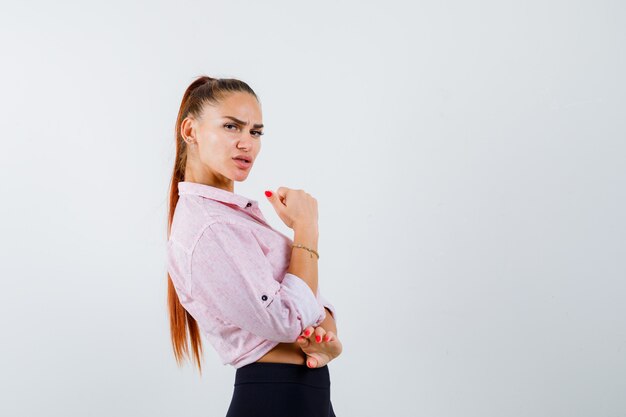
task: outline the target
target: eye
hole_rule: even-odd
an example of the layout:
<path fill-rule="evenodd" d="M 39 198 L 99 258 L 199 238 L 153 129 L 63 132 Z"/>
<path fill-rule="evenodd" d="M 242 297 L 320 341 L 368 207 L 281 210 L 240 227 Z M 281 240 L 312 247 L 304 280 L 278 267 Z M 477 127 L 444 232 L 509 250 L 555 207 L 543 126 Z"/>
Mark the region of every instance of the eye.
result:
<path fill-rule="evenodd" d="M 263 135 L 264 135 L 264 133 L 260 131 L 252 131 L 252 133 L 256 133 L 257 135 L 257 137 L 259 137 Z"/>
<path fill-rule="evenodd" d="M 230 126 L 235 127 L 237 130 L 237 126 L 233 124 L 228 123 L 224 125 L 225 128 L 226 126 L 227 130 L 232 130 L 227 128 Z"/>

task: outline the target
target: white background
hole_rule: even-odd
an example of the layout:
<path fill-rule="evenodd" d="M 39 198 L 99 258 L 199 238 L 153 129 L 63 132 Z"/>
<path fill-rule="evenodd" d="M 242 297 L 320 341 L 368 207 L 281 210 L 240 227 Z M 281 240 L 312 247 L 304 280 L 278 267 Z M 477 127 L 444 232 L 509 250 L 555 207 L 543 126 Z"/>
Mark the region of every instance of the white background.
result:
<path fill-rule="evenodd" d="M 289 234 L 262 192 L 282 186 L 305 189 L 318 199 L 320 212 L 320 287 L 336 307 L 343 354 L 331 364 L 332 401 L 337 416 L 520 417 L 626 416 L 626 220 L 626 7 L 622 1 L 388 1 L 228 2 L 5 2 L 0 9 L 0 131 L 2 258 L 0 380 L 2 416 L 224 416 L 231 398 L 234 368 L 223 366 L 206 341 L 203 378 L 190 363 L 178 369 L 171 349 L 166 304 L 166 234 L 167 194 L 174 156 L 174 124 L 184 89 L 199 75 L 239 78 L 249 83 L 261 98 L 265 128 L 262 151 L 247 181 L 235 184 L 235 192 L 257 200 L 270 223 Z"/>

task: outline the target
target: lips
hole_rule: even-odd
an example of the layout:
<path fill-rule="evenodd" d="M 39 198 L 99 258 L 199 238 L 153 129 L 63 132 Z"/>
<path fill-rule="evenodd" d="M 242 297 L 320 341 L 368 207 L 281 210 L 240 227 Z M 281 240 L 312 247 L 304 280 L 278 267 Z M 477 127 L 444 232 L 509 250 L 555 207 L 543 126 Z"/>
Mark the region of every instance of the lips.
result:
<path fill-rule="evenodd" d="M 243 169 L 248 169 L 252 164 L 252 163 L 241 159 L 235 158 L 233 158 L 233 160 L 237 166 L 238 166 Z"/>
<path fill-rule="evenodd" d="M 247 155 L 241 154 L 242 155 L 237 155 L 232 159 L 238 159 L 245 160 L 247 162 L 252 162 L 252 158 L 251 157 Z"/>

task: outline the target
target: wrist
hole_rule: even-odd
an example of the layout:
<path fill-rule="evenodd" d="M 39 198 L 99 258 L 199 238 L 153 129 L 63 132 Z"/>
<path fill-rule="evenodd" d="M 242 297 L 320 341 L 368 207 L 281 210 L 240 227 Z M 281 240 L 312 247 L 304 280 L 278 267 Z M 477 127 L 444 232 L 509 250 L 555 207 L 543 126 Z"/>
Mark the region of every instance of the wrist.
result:
<path fill-rule="evenodd" d="M 310 226 L 304 226 L 294 229 L 294 244 L 301 244 L 309 247 L 313 249 L 317 250 L 317 246 L 319 237 L 319 233 L 316 227 L 314 227 Z"/>
<path fill-rule="evenodd" d="M 301 222 L 303 223 L 294 222 L 293 225 L 292 229 L 296 232 L 311 234 L 315 234 L 316 235 L 319 233 L 318 228 L 318 224 L 313 222 Z"/>

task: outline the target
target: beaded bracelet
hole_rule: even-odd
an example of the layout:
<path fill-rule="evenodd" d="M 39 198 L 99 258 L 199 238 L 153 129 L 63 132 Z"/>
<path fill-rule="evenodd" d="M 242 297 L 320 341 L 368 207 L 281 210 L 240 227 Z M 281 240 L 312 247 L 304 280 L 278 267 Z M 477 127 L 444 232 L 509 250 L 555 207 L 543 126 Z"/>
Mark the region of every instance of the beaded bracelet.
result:
<path fill-rule="evenodd" d="M 292 244 L 292 248 L 301 248 L 306 250 L 310 252 L 311 253 L 313 253 L 317 256 L 317 259 L 319 259 L 319 255 L 318 252 L 310 248 L 304 246 L 300 244 Z M 312 258 L 312 254 L 311 254 L 311 258 Z"/>

